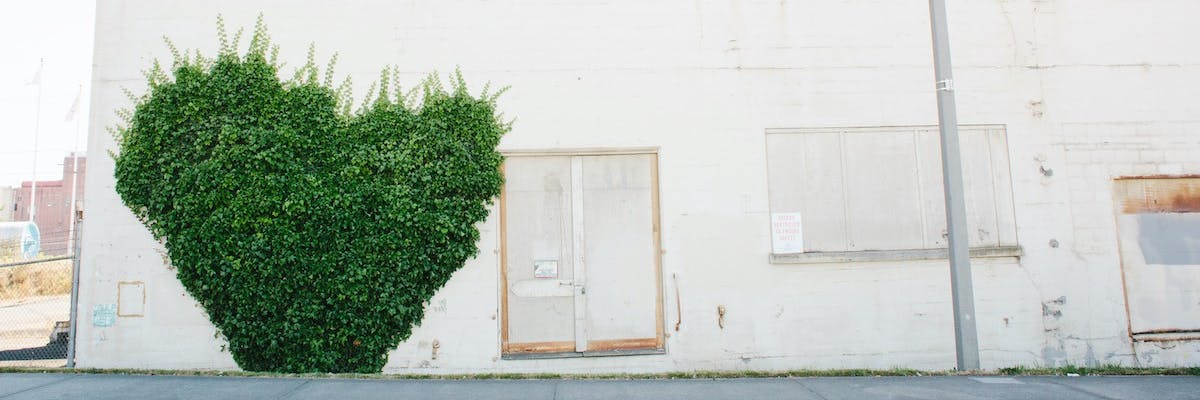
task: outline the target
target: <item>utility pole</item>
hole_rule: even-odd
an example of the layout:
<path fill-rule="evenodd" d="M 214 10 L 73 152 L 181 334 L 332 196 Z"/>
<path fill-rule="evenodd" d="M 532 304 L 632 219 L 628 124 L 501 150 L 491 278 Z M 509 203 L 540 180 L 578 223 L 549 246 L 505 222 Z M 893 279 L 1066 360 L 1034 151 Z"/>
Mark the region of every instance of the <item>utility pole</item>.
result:
<path fill-rule="evenodd" d="M 948 231 L 950 271 L 955 334 L 957 367 L 959 371 L 980 369 L 979 351 L 974 304 L 973 287 L 968 244 L 962 171 L 957 118 L 948 34 L 945 0 L 929 0 L 940 134 L 945 206 Z"/>

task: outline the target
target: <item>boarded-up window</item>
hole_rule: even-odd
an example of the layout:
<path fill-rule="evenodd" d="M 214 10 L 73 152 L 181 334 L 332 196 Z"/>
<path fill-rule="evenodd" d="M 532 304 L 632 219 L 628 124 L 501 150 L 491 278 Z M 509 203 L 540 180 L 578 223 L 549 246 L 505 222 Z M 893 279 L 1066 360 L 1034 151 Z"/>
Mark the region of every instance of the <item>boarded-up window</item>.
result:
<path fill-rule="evenodd" d="M 795 129 L 768 130 L 766 139 L 773 240 L 773 253 L 832 252 L 880 250 L 934 249 L 947 247 L 939 139 L 937 126 Z M 1016 238 L 1006 137 L 1004 126 L 961 126 L 960 133 L 970 246 L 976 248 L 1016 246 Z"/>

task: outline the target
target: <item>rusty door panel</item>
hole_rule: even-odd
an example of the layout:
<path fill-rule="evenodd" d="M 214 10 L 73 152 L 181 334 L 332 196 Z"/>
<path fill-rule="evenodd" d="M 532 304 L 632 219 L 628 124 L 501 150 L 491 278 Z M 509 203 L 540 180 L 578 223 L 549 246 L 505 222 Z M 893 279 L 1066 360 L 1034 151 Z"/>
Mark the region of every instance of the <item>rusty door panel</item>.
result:
<path fill-rule="evenodd" d="M 1137 340 L 1152 340 L 1162 335 L 1200 331 L 1200 178 L 1130 177 L 1114 180 L 1114 191 L 1122 269 L 1131 335 Z"/>
<path fill-rule="evenodd" d="M 1131 177 L 1117 179 L 1117 200 L 1122 214 L 1159 213 L 1200 213 L 1200 178 L 1142 178 Z"/>

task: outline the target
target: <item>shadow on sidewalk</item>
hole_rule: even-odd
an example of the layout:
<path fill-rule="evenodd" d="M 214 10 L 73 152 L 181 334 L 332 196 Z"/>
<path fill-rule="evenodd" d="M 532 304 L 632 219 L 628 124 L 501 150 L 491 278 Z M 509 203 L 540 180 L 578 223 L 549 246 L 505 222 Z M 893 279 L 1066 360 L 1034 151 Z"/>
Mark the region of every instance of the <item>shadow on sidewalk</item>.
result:
<path fill-rule="evenodd" d="M 67 343 L 55 341 L 41 347 L 37 347 L 29 348 L 0 351 L 0 361 L 44 360 L 65 358 L 67 353 Z"/>

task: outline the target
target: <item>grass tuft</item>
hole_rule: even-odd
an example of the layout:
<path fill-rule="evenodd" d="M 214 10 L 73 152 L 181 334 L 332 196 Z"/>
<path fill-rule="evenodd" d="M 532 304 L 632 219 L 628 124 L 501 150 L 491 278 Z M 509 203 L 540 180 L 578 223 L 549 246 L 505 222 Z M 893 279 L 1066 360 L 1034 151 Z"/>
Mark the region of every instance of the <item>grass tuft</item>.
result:
<path fill-rule="evenodd" d="M 1081 376 L 1092 375 L 1179 375 L 1200 376 L 1200 367 L 1129 367 L 1116 364 L 1104 364 L 1092 367 L 1080 366 L 1070 364 L 1060 367 L 1036 367 L 1018 366 L 1002 368 L 998 370 L 1001 375 L 1077 375 Z"/>

